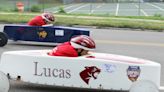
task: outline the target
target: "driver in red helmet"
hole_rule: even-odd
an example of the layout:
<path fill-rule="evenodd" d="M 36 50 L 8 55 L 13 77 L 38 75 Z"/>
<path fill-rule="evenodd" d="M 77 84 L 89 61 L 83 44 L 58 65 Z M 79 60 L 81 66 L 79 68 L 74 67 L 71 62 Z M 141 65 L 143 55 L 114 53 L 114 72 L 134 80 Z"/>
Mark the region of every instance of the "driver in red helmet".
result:
<path fill-rule="evenodd" d="M 33 26 L 44 26 L 53 25 L 53 22 L 55 22 L 55 18 L 53 14 L 51 13 L 43 13 L 43 14 L 36 16 L 29 21 L 28 24 L 28 25 Z"/>
<path fill-rule="evenodd" d="M 64 42 L 66 43 L 61 44 L 56 47 L 50 52 L 49 53 L 50 56 L 61 56 L 72 57 L 76 57 L 84 55 L 87 55 L 89 50 L 94 50 L 95 48 L 95 42 L 88 36 L 84 35 L 80 35 L 75 37 L 74 37 L 68 42 Z"/>

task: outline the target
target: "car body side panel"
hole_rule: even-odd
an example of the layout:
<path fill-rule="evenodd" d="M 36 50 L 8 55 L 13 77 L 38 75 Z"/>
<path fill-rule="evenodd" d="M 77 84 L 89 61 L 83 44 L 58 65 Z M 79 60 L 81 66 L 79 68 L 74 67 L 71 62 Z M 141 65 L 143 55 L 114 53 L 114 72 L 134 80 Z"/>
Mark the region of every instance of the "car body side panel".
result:
<path fill-rule="evenodd" d="M 156 84 L 159 88 L 160 84 L 160 71 L 161 67 L 158 63 L 150 61 L 146 61 L 146 63 L 138 63 L 124 62 L 120 62 L 117 60 L 109 59 L 92 58 L 88 58 L 88 56 L 80 57 L 62 57 L 48 56 L 47 54 L 48 50 L 43 50 L 41 51 L 37 50 L 35 51 L 25 51 L 5 52 L 2 56 L 0 64 L 0 70 L 4 72 L 5 74 L 9 74 L 14 80 L 17 76 L 21 76 L 21 80 L 25 82 L 35 83 L 40 84 L 53 85 L 70 87 L 87 88 L 100 89 L 104 89 L 111 90 L 109 89 L 118 90 L 129 90 L 129 89 L 133 82 L 141 80 L 149 80 Z M 89 55 L 96 57 L 98 56 L 101 57 L 100 53 L 92 53 Z M 103 57 L 106 54 L 102 53 Z M 131 57 L 126 57 L 126 59 L 127 59 Z M 120 59 L 122 58 L 117 57 Z M 125 61 L 127 60 L 122 60 Z"/>
<path fill-rule="evenodd" d="M 72 36 L 81 35 L 88 35 L 89 37 L 89 30 L 80 28 L 65 27 L 59 26 L 50 26 L 46 27 L 36 26 L 20 25 L 6 25 L 4 28 L 4 32 L 7 34 L 9 39 L 16 41 L 26 41 L 43 42 L 60 43 L 62 43 L 70 40 Z"/>

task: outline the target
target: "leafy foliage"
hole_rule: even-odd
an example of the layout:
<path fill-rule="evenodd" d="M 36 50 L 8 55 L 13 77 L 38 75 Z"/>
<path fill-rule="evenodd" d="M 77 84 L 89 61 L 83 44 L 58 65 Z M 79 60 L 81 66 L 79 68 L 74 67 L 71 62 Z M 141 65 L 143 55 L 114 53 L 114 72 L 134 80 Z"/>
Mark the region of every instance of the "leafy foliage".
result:
<path fill-rule="evenodd" d="M 33 5 L 31 8 L 31 12 L 40 12 L 41 10 L 42 9 L 38 6 L 37 5 Z"/>
<path fill-rule="evenodd" d="M 58 13 L 66 13 L 66 12 L 63 7 L 59 7 L 58 9 Z"/>

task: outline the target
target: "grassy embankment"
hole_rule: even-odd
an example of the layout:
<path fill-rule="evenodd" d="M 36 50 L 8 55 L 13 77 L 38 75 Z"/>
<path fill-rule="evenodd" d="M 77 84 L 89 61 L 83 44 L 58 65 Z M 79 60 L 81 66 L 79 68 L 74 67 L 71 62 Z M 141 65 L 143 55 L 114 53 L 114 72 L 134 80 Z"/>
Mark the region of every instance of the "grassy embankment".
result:
<path fill-rule="evenodd" d="M 143 30 L 146 29 L 158 31 L 164 31 L 164 17 L 148 17 L 140 16 L 142 17 L 133 16 L 135 17 L 129 16 L 120 17 L 104 16 L 98 16 L 92 15 L 94 16 L 80 15 L 72 15 L 56 14 L 56 25 L 61 25 L 70 26 L 77 25 L 92 26 L 96 26 L 100 28 L 103 27 L 111 27 L 126 28 L 143 29 Z M 4 23 L 25 23 L 33 17 L 39 14 L 31 13 L 21 13 L 23 14 L 18 13 L 4 14 L 0 13 L 0 21 Z"/>

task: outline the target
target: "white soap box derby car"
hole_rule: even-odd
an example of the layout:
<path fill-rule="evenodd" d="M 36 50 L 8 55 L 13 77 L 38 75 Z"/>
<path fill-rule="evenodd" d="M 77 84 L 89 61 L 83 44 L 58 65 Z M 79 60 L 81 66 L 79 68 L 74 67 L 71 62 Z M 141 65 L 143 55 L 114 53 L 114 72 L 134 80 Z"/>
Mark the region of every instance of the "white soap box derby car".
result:
<path fill-rule="evenodd" d="M 4 28 L 3 32 L 0 32 L 0 47 L 7 45 L 8 39 L 14 41 L 18 43 L 24 44 L 26 43 L 30 44 L 34 44 L 49 45 L 49 44 L 56 45 L 56 44 L 65 42 L 70 40 L 73 36 L 80 35 L 88 35 L 89 37 L 89 30 L 84 28 L 67 27 L 61 26 L 36 26 L 20 25 L 13 24 L 9 25 L 5 25 Z"/>
<path fill-rule="evenodd" d="M 76 57 L 69 57 L 53 56 L 49 56 L 47 53 L 51 50 L 26 50 L 24 51 L 12 51 L 4 52 L 1 57 L 0 66 L 0 71 L 4 73 L 9 79 L 16 80 L 20 80 L 24 82 L 32 83 L 41 84 L 52 86 L 60 86 L 76 88 L 102 90 L 116 90 L 135 92 L 158 92 L 158 90 L 160 86 L 160 75 L 161 65 L 158 63 L 147 60 L 131 57 L 112 54 L 99 53 L 93 52 L 89 52 L 89 54 L 84 56 Z M 3 81 L 7 83 L 3 83 L 5 84 L 9 84 L 5 81 Z"/>

